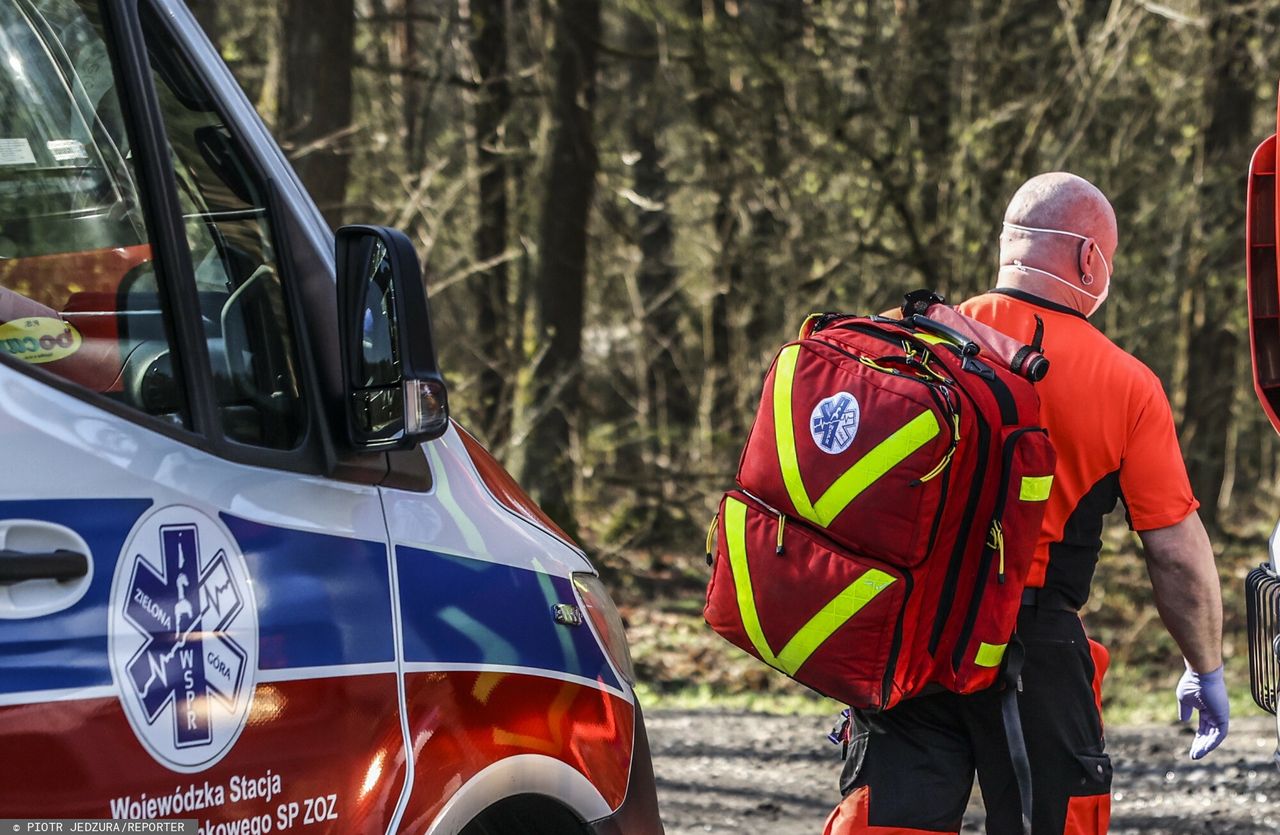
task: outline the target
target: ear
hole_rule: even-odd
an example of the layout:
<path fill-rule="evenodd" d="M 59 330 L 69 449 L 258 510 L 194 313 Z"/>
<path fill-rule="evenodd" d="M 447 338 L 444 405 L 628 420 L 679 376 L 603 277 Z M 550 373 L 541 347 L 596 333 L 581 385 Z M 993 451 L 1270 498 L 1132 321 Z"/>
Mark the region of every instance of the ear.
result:
<path fill-rule="evenodd" d="M 1094 251 L 1099 248 L 1096 240 L 1092 237 L 1088 237 L 1081 242 L 1078 259 L 1078 267 L 1082 277 L 1082 283 L 1087 286 L 1093 283 Z"/>

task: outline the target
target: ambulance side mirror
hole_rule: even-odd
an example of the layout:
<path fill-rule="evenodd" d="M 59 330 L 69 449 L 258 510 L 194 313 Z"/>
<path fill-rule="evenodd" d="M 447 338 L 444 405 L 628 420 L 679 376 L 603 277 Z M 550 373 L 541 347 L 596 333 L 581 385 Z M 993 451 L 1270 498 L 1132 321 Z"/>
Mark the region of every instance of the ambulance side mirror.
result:
<path fill-rule="evenodd" d="M 335 234 L 339 323 L 348 438 L 353 446 L 368 450 L 403 449 L 442 436 L 449 426 L 447 391 L 436 362 L 427 297 L 416 253 L 409 239 L 397 230 L 375 226 L 345 226 Z"/>

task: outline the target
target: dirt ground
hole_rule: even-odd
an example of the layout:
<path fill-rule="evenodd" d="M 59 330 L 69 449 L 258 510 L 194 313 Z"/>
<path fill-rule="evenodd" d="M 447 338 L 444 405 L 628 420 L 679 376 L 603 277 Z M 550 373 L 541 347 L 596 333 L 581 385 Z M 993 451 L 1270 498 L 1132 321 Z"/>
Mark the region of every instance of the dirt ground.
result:
<path fill-rule="evenodd" d="M 817 835 L 837 800 L 838 750 L 824 739 L 833 721 L 813 716 L 785 717 L 745 713 L 655 710 L 645 711 L 667 835 L 734 833 L 742 835 Z M 1280 773 L 1271 761 L 1276 745 L 1274 718 L 1259 714 L 1235 719 L 1224 746 L 1204 760 L 1193 764 L 1186 755 L 1192 731 L 1171 725 L 1113 728 L 1107 734 L 1115 769 L 1112 834 L 1161 833 L 1232 835 L 1280 832 Z M 964 833 L 982 833 L 980 801 L 975 797 L 965 821 Z"/>

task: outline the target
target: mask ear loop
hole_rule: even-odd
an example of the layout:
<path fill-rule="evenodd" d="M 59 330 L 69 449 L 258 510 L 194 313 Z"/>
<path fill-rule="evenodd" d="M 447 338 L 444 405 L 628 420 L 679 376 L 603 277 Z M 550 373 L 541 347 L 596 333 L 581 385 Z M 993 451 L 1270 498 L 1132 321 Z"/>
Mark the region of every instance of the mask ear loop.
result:
<path fill-rule="evenodd" d="M 1012 264 L 1001 265 L 1000 270 L 1016 270 L 1022 272 L 1033 272 L 1038 273 L 1056 281 L 1071 289 L 1096 301 L 1095 307 L 1101 304 L 1102 295 L 1093 293 L 1074 282 L 1069 281 L 1053 273 L 1023 263 L 1019 260 L 1015 260 Z"/>
<path fill-rule="evenodd" d="M 1106 273 L 1107 283 L 1103 290 L 1103 294 L 1096 295 L 1075 285 L 1056 275 L 1034 267 L 1024 266 L 1018 261 L 1015 266 L 1022 271 L 1030 270 L 1048 275 L 1094 299 L 1104 298 L 1109 289 L 1112 271 L 1095 238 L 1070 231 L 1041 227 L 1034 227 L 1003 221 L 1001 226 L 1025 232 L 1065 235 L 1079 239 L 1083 242 L 1079 259 L 1080 279 L 1081 285 L 1090 286 L 1095 282 L 1092 272 L 1087 271 L 1085 260 L 1090 247 L 1095 248 Z"/>
<path fill-rule="evenodd" d="M 1081 282 L 1085 287 L 1090 286 L 1094 283 L 1095 279 L 1089 264 L 1090 259 L 1093 249 L 1097 248 L 1099 257 L 1102 258 L 1101 250 L 1094 238 L 1090 237 L 1084 237 L 1082 241 L 1078 258 L 1081 277 Z"/>

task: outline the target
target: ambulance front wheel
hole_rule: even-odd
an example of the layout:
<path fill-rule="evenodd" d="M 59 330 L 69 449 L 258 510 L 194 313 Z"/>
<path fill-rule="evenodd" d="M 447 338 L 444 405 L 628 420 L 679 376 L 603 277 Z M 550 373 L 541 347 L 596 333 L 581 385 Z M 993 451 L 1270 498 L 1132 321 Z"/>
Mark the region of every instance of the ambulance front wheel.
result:
<path fill-rule="evenodd" d="M 488 808 L 461 830 L 460 835 L 590 835 L 591 830 L 574 814 L 555 800 L 542 795 L 528 794 L 510 797 Z"/>

